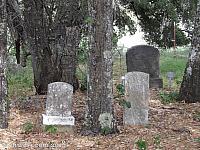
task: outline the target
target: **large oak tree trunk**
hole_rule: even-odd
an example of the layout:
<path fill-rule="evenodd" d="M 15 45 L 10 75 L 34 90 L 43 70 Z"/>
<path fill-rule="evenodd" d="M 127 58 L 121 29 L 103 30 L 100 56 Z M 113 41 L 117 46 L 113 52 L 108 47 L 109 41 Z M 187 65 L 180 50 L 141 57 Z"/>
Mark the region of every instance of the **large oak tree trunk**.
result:
<path fill-rule="evenodd" d="M 63 0 L 56 1 L 55 0 L 53 4 L 48 1 L 34 1 L 24 0 L 25 11 L 24 14 L 25 18 L 26 30 L 28 37 L 29 48 L 30 48 L 32 59 L 32 63 L 34 75 L 34 84 L 36 88 L 36 92 L 39 94 L 45 94 L 47 91 L 47 85 L 52 82 L 58 81 L 62 81 L 67 82 L 73 85 L 75 90 L 77 89 L 78 85 L 75 75 L 77 62 L 76 59 L 77 55 L 77 49 L 79 44 L 81 32 L 77 22 L 78 22 L 74 12 L 78 9 L 78 1 L 61 1 Z"/>
<path fill-rule="evenodd" d="M 186 67 L 183 79 L 180 90 L 180 100 L 186 100 L 184 101 L 189 103 L 194 102 L 200 102 L 200 1 L 198 1 L 197 10 L 195 21 L 195 25 L 194 28 L 192 41 L 191 45 L 191 50 L 189 56 L 188 62 Z"/>
<path fill-rule="evenodd" d="M 8 109 L 7 92 L 7 85 L 5 73 L 6 65 L 6 53 L 7 35 L 6 30 L 7 32 L 6 14 L 6 9 L 5 0 L 0 0 L 0 128 L 7 128 L 8 126 Z"/>
<path fill-rule="evenodd" d="M 99 129 L 107 128 L 114 129 L 113 119 L 112 98 L 113 100 L 112 85 L 112 47 L 113 25 L 113 0 L 89 0 L 88 5 L 90 19 L 88 19 L 89 29 L 89 70 L 89 84 L 88 95 L 87 108 L 86 123 L 90 130 L 98 132 L 101 130 Z"/>

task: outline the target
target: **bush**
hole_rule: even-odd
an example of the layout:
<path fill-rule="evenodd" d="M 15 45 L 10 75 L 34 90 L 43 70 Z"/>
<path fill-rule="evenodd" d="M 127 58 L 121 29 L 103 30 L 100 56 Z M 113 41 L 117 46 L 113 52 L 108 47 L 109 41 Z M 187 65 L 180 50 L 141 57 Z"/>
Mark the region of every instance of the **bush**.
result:
<path fill-rule="evenodd" d="M 112 129 L 108 127 L 103 127 L 103 129 L 102 127 L 100 131 L 102 135 L 107 135 L 111 133 L 112 131 Z"/>
<path fill-rule="evenodd" d="M 160 135 L 156 135 L 154 138 L 154 143 L 157 149 L 158 148 L 159 149 L 160 148 L 161 138 L 160 140 Z"/>
<path fill-rule="evenodd" d="M 131 108 L 131 103 L 125 100 L 124 98 L 125 92 L 125 88 L 123 84 L 118 84 L 116 87 L 117 93 L 117 97 L 116 95 L 115 100 L 117 100 L 120 106 L 123 106 L 125 108 Z"/>
<path fill-rule="evenodd" d="M 45 128 L 45 132 L 54 133 L 58 132 L 57 131 L 57 127 L 53 125 L 46 125 Z"/>
<path fill-rule="evenodd" d="M 31 122 L 25 122 L 27 123 L 23 124 L 23 130 L 26 134 L 32 132 L 34 127 L 33 123 Z"/>
<path fill-rule="evenodd" d="M 175 92 L 169 92 L 171 93 L 164 92 L 160 92 L 161 102 L 164 104 L 173 103 L 177 101 L 179 97 L 179 93 Z"/>
<path fill-rule="evenodd" d="M 139 139 L 136 143 L 137 146 L 139 150 L 147 150 L 147 142 L 145 140 L 141 139 Z"/>

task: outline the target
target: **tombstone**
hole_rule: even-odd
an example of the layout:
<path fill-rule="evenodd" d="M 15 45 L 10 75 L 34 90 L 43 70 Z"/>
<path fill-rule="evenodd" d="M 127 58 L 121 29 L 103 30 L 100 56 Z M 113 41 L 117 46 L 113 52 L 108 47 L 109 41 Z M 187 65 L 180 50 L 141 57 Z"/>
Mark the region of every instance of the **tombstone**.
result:
<path fill-rule="evenodd" d="M 130 108 L 125 108 L 123 119 L 124 119 L 124 124 L 129 125 L 143 125 L 148 123 L 148 111 L 149 93 L 149 75 L 145 73 L 141 72 L 130 72 L 125 75 L 125 97 L 127 102 L 130 102 L 131 106 Z"/>
<path fill-rule="evenodd" d="M 167 72 L 168 86 L 170 89 L 172 87 L 174 78 L 175 76 L 174 72 Z"/>
<path fill-rule="evenodd" d="M 55 82 L 48 85 L 48 89 L 46 105 L 46 114 L 43 114 L 43 124 L 46 125 L 53 125 L 70 126 L 74 126 L 75 118 L 71 115 L 72 107 L 72 100 L 73 90 L 73 86 L 67 83 L 61 82 Z"/>
<path fill-rule="evenodd" d="M 139 46 L 134 46 L 129 49 L 128 50 L 126 54 L 126 60 L 127 68 L 127 72 L 131 72 L 136 71 L 148 73 L 150 75 L 149 84 L 150 88 L 162 88 L 163 86 L 163 81 L 160 77 L 159 60 L 160 55 L 158 49 L 151 46 L 145 45 L 137 45 Z"/>

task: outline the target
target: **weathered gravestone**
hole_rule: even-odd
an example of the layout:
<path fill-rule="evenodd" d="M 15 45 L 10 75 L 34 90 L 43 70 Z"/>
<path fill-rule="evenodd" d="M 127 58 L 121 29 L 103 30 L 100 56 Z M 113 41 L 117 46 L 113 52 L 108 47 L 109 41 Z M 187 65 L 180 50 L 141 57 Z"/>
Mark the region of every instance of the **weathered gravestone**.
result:
<path fill-rule="evenodd" d="M 174 78 L 175 77 L 175 73 L 173 72 L 167 72 L 168 86 L 170 89 L 172 87 Z"/>
<path fill-rule="evenodd" d="M 145 73 L 141 72 L 130 72 L 125 75 L 125 93 L 126 101 L 129 102 L 130 102 L 131 106 L 130 108 L 125 108 L 124 115 L 124 124 L 131 125 L 140 125 L 147 124 L 148 122 L 148 111 L 149 93 L 149 75 Z"/>
<path fill-rule="evenodd" d="M 158 76 L 160 76 L 159 61 L 160 54 L 158 49 L 151 46 L 145 45 L 137 45 L 139 46 L 134 46 L 129 49 L 128 50 L 126 54 L 126 60 L 127 68 L 127 72 L 131 72 L 136 71 L 148 73 L 150 76 L 149 82 L 149 86 L 153 88 L 162 88 L 163 86 L 163 82 L 161 78 Z"/>
<path fill-rule="evenodd" d="M 71 115 L 72 105 L 73 86 L 67 83 L 61 82 L 55 82 L 48 85 L 48 89 L 46 105 L 46 114 L 43 114 L 43 124 L 46 125 L 58 125 L 71 127 L 74 126 L 75 120 L 75 118 Z"/>

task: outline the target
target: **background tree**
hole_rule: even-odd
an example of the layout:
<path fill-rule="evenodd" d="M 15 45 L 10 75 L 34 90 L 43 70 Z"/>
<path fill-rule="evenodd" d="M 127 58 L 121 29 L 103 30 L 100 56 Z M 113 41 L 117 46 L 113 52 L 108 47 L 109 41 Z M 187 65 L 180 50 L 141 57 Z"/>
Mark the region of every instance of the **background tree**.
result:
<path fill-rule="evenodd" d="M 114 128 L 112 102 L 113 97 L 112 94 L 112 48 L 113 26 L 113 0 L 88 0 L 89 18 L 90 21 L 88 22 L 89 26 L 89 78 L 88 76 L 89 81 L 88 98 L 87 104 L 88 108 L 87 113 L 87 126 L 92 132 L 97 132 L 108 129 L 110 133 Z"/>
<path fill-rule="evenodd" d="M 187 16 L 188 9 L 187 11 L 185 5 L 185 4 L 187 0 L 176 0 L 178 1 L 170 0 L 169 1 L 163 0 L 120 0 L 121 4 L 122 5 L 128 10 L 134 13 L 138 20 L 143 32 L 144 32 L 144 37 L 145 39 L 149 44 L 167 48 L 172 47 L 173 43 L 172 40 L 174 39 L 173 34 L 174 36 L 174 23 L 175 21 L 177 25 L 176 28 L 176 39 L 179 39 L 176 41 L 176 45 L 179 46 L 185 45 L 189 43 L 188 37 L 187 37 L 177 24 L 181 22 L 187 24 L 188 30 L 191 26 L 188 24 L 192 22 L 187 20 L 189 20 L 189 16 Z M 187 29 L 185 32 L 189 32 L 190 33 Z M 189 8 L 192 8 L 192 4 L 191 7 Z"/>
<path fill-rule="evenodd" d="M 6 66 L 6 62 L 7 42 L 7 28 L 6 11 L 6 1 L 4 0 L 0 0 L 0 128 L 7 128 L 8 126 L 8 109 L 7 92 L 7 83 L 5 73 Z"/>
<path fill-rule="evenodd" d="M 75 76 L 77 61 L 76 59 L 78 46 L 79 45 L 81 32 L 80 31 L 80 25 L 81 27 L 83 17 L 81 13 L 79 2 L 78 0 L 48 0 L 34 1 L 24 0 L 24 16 L 25 20 L 26 32 L 28 36 L 28 43 L 32 58 L 32 63 L 34 75 L 34 84 L 36 88 L 36 92 L 39 94 L 45 94 L 47 90 L 47 85 L 52 82 L 59 81 L 63 81 L 73 85 L 76 91 L 78 84 L 77 80 Z"/>
<path fill-rule="evenodd" d="M 21 63 L 21 59 L 22 59 L 20 54 L 22 45 L 24 45 L 25 39 L 26 39 L 23 25 L 22 14 L 20 9 L 20 5 L 18 1 L 16 0 L 7 0 L 6 3 L 7 16 L 9 31 L 11 35 L 12 39 L 14 42 L 16 52 L 15 54 L 17 62 L 17 64 L 21 64 L 19 63 L 23 64 L 23 62 Z"/>
<path fill-rule="evenodd" d="M 187 102 L 200 102 L 200 45 L 199 47 L 200 41 L 200 1 L 198 1 L 197 4 L 197 9 L 196 14 L 194 27 L 191 48 L 187 65 L 185 71 L 183 79 L 180 90 L 180 100 L 184 100 Z"/>

